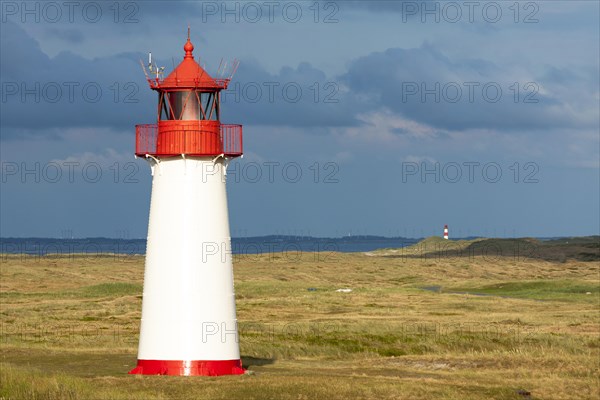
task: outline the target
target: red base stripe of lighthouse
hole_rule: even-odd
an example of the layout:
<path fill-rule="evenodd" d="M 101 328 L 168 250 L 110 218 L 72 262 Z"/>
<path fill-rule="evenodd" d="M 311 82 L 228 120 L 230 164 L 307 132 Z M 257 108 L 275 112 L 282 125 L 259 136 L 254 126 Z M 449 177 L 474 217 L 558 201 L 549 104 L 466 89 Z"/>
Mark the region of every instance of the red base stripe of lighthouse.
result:
<path fill-rule="evenodd" d="M 187 376 L 209 376 L 232 375 L 237 375 L 244 374 L 246 370 L 242 366 L 241 360 L 194 361 L 164 360 L 138 360 L 137 367 L 130 371 L 129 374 L 156 375 Z"/>

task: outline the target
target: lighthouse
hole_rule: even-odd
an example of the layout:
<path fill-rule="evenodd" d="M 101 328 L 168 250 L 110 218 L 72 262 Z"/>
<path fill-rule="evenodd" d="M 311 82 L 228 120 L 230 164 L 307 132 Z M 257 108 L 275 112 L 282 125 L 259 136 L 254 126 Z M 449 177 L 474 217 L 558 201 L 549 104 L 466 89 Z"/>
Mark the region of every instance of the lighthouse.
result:
<path fill-rule="evenodd" d="M 189 29 L 183 60 L 167 77 L 163 78 L 163 69 L 153 65 L 149 55 L 149 72 L 144 69 L 150 88 L 157 92 L 157 123 L 136 126 L 136 156 L 147 159 L 152 173 L 152 186 L 145 267 L 141 322 L 137 365 L 129 374 L 164 375 L 228 375 L 245 373 L 240 359 L 226 190 L 226 169 L 230 160 L 242 155 L 242 126 L 221 124 L 220 94 L 228 85 L 235 70 L 227 77 L 212 78 L 194 58 Z"/>
<path fill-rule="evenodd" d="M 443 239 L 447 240 L 449 239 L 448 232 L 448 225 L 446 225 L 444 226 L 443 235 Z"/>

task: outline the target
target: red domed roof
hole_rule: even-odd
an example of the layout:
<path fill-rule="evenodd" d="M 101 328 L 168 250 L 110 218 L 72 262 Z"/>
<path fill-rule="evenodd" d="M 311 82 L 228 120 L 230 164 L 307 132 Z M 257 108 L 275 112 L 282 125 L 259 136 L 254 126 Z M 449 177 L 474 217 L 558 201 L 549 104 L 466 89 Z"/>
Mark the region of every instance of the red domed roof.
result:
<path fill-rule="evenodd" d="M 158 85 L 161 88 L 185 88 L 208 89 L 214 89 L 223 88 L 222 84 L 210 76 L 194 59 L 193 53 L 194 47 L 190 40 L 188 28 L 188 39 L 184 46 L 185 54 L 183 61 Z"/>

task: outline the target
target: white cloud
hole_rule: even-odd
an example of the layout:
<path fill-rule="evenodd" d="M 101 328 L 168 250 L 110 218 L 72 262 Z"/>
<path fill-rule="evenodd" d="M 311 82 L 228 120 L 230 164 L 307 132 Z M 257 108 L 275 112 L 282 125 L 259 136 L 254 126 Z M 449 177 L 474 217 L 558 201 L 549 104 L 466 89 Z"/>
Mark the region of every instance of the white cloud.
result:
<path fill-rule="evenodd" d="M 117 163 L 121 164 L 133 161 L 134 159 L 130 152 L 119 152 L 111 148 L 105 148 L 101 153 L 91 152 L 86 152 L 74 154 L 62 159 L 53 159 L 52 162 L 62 165 L 67 165 L 64 163 L 78 163 L 81 165 L 96 163 L 101 166 L 108 167 Z"/>
<path fill-rule="evenodd" d="M 407 162 L 420 163 L 424 162 L 433 164 L 437 162 L 435 158 L 428 156 L 409 155 L 404 157 L 403 157 L 402 161 Z"/>
<path fill-rule="evenodd" d="M 332 128 L 332 132 L 344 140 L 351 140 L 360 143 L 373 143 L 390 145 L 395 146 L 405 146 L 409 141 L 409 139 L 423 139 L 430 140 L 435 138 L 443 132 L 427 125 L 416 122 L 393 113 L 389 110 L 384 108 L 380 111 L 371 112 L 357 115 L 357 119 L 363 123 L 359 126 L 344 128 Z"/>

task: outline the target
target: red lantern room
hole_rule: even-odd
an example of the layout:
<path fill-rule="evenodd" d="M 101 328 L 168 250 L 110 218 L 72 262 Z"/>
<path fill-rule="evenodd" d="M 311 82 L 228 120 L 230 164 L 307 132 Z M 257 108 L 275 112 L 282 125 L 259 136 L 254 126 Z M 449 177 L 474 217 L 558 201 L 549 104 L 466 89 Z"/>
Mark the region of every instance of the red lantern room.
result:
<path fill-rule="evenodd" d="M 146 75 L 151 89 L 158 92 L 157 124 L 136 125 L 136 156 L 171 157 L 186 155 L 191 156 L 222 156 L 230 158 L 241 156 L 243 152 L 242 125 L 221 124 L 220 119 L 220 92 L 227 88 L 231 78 L 212 78 L 196 61 L 193 54 L 194 46 L 190 40 L 188 27 L 188 39 L 184 46 L 185 55 L 182 62 L 164 79 L 159 76 L 162 70 L 152 66 L 149 59 L 150 73 L 156 72 L 156 78 Z M 238 64 L 234 64 L 233 74 Z"/>

